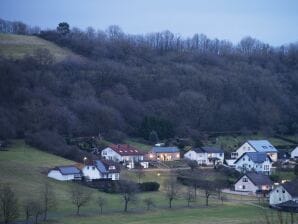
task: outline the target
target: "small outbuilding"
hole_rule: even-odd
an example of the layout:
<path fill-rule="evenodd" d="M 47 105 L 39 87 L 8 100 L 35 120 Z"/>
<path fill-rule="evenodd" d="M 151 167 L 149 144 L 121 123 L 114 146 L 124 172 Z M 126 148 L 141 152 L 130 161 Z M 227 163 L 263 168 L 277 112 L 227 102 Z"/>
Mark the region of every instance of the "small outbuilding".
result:
<path fill-rule="evenodd" d="M 82 179 L 82 175 L 80 170 L 75 166 L 71 165 L 67 166 L 58 166 L 52 169 L 48 172 L 48 177 L 58 180 L 63 181 L 76 180 L 80 180 Z"/>

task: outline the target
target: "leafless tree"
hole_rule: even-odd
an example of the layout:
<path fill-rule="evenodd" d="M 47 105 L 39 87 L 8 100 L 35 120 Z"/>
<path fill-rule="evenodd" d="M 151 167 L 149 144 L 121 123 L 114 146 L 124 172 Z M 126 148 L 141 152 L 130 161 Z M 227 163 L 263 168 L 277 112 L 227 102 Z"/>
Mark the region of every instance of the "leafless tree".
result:
<path fill-rule="evenodd" d="M 136 194 L 138 191 L 138 187 L 136 183 L 131 181 L 125 180 L 123 180 L 119 182 L 118 190 L 122 196 L 124 203 L 124 212 L 127 212 L 128 208 L 128 204 L 131 202 L 136 202 L 137 200 Z"/>
<path fill-rule="evenodd" d="M 2 214 L 1 215 L 3 218 L 4 223 L 7 224 L 15 220 L 18 216 L 18 202 L 15 194 L 9 185 L 3 184 L 5 185 L 0 186 L 0 210 Z"/>
<path fill-rule="evenodd" d="M 178 184 L 176 180 L 176 176 L 175 175 L 171 175 L 169 179 L 165 181 L 166 196 L 168 200 L 169 204 L 169 208 L 172 208 L 172 201 L 177 199 L 178 197 L 178 193 L 179 189 L 178 188 Z"/>
<path fill-rule="evenodd" d="M 147 208 L 147 210 L 150 210 L 151 207 L 155 205 L 155 204 L 152 198 L 145 198 L 143 201 Z"/>
<path fill-rule="evenodd" d="M 43 219 L 45 222 L 47 219 L 48 210 L 55 207 L 56 203 L 55 196 L 52 187 L 49 182 L 45 182 L 41 193 L 42 193 L 42 200 L 44 216 Z"/>
<path fill-rule="evenodd" d="M 185 194 L 185 198 L 187 202 L 187 206 L 190 207 L 190 203 L 195 201 L 195 197 L 193 188 L 190 186 L 187 187 L 187 192 Z"/>
<path fill-rule="evenodd" d="M 90 199 L 91 195 L 92 194 L 81 186 L 77 184 L 73 184 L 71 187 L 71 198 L 72 202 L 76 207 L 76 215 L 79 215 L 80 211 L 80 208 L 88 203 Z"/>
<path fill-rule="evenodd" d="M 144 168 L 140 168 L 141 169 L 137 169 L 135 172 L 138 179 L 138 183 L 140 183 L 142 178 L 145 177 L 145 173 L 143 169 Z"/>
<path fill-rule="evenodd" d="M 97 203 L 100 209 L 100 213 L 101 215 L 103 211 L 103 207 L 106 206 L 107 202 L 107 199 L 101 196 L 99 196 L 97 200 Z"/>

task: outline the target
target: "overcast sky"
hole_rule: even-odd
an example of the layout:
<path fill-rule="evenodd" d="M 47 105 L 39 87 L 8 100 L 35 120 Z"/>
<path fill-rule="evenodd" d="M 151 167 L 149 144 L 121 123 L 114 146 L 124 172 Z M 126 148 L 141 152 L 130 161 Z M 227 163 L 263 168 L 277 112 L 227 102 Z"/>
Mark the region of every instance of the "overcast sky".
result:
<path fill-rule="evenodd" d="M 91 26 L 95 28 L 104 30 L 110 25 L 119 25 L 126 33 L 141 34 L 158 31 L 169 30 L 176 34 L 179 34 L 185 37 L 193 35 L 195 33 L 202 33 L 211 38 L 226 39 L 236 43 L 243 37 L 250 36 L 275 46 L 298 41 L 298 0 L 0 0 L 0 18 L 8 20 L 17 20 L 22 21 L 30 25 L 37 25 L 43 28 L 55 28 L 59 22 L 66 21 L 73 27 L 85 28 Z"/>

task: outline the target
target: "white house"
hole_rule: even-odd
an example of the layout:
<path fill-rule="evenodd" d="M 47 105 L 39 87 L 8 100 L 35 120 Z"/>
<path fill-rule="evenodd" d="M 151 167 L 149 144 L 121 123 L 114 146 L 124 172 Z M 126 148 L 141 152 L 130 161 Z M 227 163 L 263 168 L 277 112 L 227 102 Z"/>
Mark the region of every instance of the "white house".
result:
<path fill-rule="evenodd" d="M 298 208 L 298 181 L 297 179 L 295 180 L 290 182 L 286 182 L 277 186 L 275 189 L 270 192 L 269 205 L 275 207 L 279 207 L 280 204 L 291 203 L 297 206 Z"/>
<path fill-rule="evenodd" d="M 235 169 L 239 171 L 240 172 L 244 173 L 252 171 L 259 173 L 263 173 L 269 175 L 271 174 L 272 162 L 271 158 L 265 153 L 257 152 L 246 152 L 234 162 L 235 165 Z"/>
<path fill-rule="evenodd" d="M 81 180 L 82 177 L 81 172 L 77 167 L 73 166 L 58 166 L 52 169 L 48 172 L 48 177 L 58 180 L 62 181 L 77 180 Z"/>
<path fill-rule="evenodd" d="M 113 144 L 103 150 L 102 149 L 101 155 L 103 159 L 110 160 L 117 162 L 122 162 L 126 163 L 135 162 L 139 162 L 144 160 L 144 153 L 140 152 L 138 149 L 127 144 Z"/>
<path fill-rule="evenodd" d="M 198 147 L 200 148 L 195 148 L 191 150 L 184 154 L 184 158 L 197 161 L 198 164 L 201 165 L 213 165 L 216 163 L 223 163 L 224 159 L 224 151 L 218 148 L 212 147 Z"/>
<path fill-rule="evenodd" d="M 120 175 L 120 171 L 119 166 L 118 164 L 112 161 L 102 160 L 96 160 L 89 164 L 85 165 L 82 170 L 83 175 L 86 179 L 87 180 L 104 179 L 119 180 Z"/>
<path fill-rule="evenodd" d="M 269 141 L 265 140 L 249 140 L 239 147 L 236 151 L 231 154 L 232 159 L 237 159 L 247 152 L 256 152 L 267 153 L 268 157 L 269 155 L 270 157 L 273 162 L 276 162 L 278 158 L 277 152 L 279 152 L 277 150 Z"/>
<path fill-rule="evenodd" d="M 296 159 L 298 159 L 298 145 L 291 153 L 291 158 Z"/>
<path fill-rule="evenodd" d="M 273 183 L 267 175 L 262 174 L 258 173 L 252 173 L 247 173 L 245 174 L 236 181 L 234 185 L 235 189 L 235 191 L 246 192 L 258 193 L 265 192 L 272 190 Z"/>

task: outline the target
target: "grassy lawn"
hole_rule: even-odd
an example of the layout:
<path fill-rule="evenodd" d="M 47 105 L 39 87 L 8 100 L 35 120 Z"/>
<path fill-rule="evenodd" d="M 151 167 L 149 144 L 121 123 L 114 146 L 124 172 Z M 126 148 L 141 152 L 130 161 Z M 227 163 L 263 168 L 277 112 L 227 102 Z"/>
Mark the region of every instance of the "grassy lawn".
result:
<path fill-rule="evenodd" d="M 62 48 L 53 43 L 40 38 L 35 36 L 24 35 L 6 34 L 0 34 L 0 55 L 10 58 L 19 59 L 23 57 L 27 54 L 32 54 L 36 49 L 41 48 L 45 48 L 49 50 L 55 57 L 56 61 L 60 61 L 70 56 L 79 59 L 80 57 L 69 50 L 67 49 Z"/>
<path fill-rule="evenodd" d="M 136 139 L 130 139 L 126 141 L 126 143 L 131 145 L 135 147 L 144 152 L 147 152 L 151 150 L 152 146 L 147 144 L 138 142 Z"/>
<path fill-rule="evenodd" d="M 261 215 L 258 214 L 259 208 L 255 206 L 233 201 L 227 202 L 222 206 L 220 202 L 215 197 L 210 199 L 210 207 L 204 207 L 205 199 L 202 192 L 198 191 L 198 201 L 192 204 L 193 208 L 190 209 L 186 208 L 186 201 L 184 198 L 185 187 L 180 186 L 179 199 L 173 201 L 173 209 L 167 209 L 168 205 L 168 201 L 165 196 L 164 189 L 162 185 L 164 181 L 171 174 L 168 172 L 160 172 L 154 171 L 146 173 L 141 181 L 156 181 L 161 184 L 161 188 L 159 192 L 141 193 L 137 195 L 139 202 L 129 205 L 129 213 L 125 214 L 121 212 L 123 208 L 123 202 L 121 196 L 117 194 L 107 194 L 82 186 L 86 191 L 90 191 L 92 198 L 88 204 L 81 209 L 81 216 L 77 217 L 73 215 L 75 210 L 70 199 L 70 185 L 75 184 L 71 182 L 61 182 L 49 179 L 46 175 L 46 171 L 50 168 L 59 165 L 75 164 L 74 162 L 35 149 L 24 144 L 23 141 L 15 141 L 12 147 L 7 151 L 0 152 L 0 183 L 9 183 L 17 194 L 21 206 L 23 201 L 29 198 L 39 198 L 42 187 L 45 182 L 49 181 L 54 191 L 57 202 L 56 208 L 50 212 L 49 216 L 52 223 L 84 223 L 88 224 L 97 223 L 153 223 L 225 223 L 252 223 L 252 221 L 260 219 Z M 108 203 L 104 210 L 104 216 L 98 216 L 98 207 L 95 200 L 101 195 L 108 199 Z M 146 212 L 146 207 L 142 200 L 145 198 L 152 198 L 157 206 L 152 211 Z M 137 181 L 137 176 L 129 170 L 123 170 L 122 177 Z"/>

